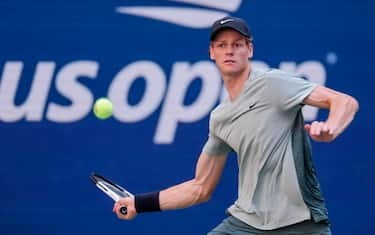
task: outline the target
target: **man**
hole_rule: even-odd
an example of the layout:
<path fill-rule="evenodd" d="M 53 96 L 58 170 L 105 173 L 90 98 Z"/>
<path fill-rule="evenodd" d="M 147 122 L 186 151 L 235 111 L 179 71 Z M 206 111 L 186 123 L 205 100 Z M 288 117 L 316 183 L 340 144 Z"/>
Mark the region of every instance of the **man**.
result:
<path fill-rule="evenodd" d="M 208 234 L 210 235 L 229 234 L 331 234 L 329 226 L 327 212 L 312 163 L 310 146 L 307 134 L 315 141 L 330 142 L 340 135 L 353 119 L 358 107 L 357 101 L 352 97 L 283 72 L 271 69 L 263 71 L 252 68 L 250 61 L 253 55 L 252 35 L 245 21 L 235 17 L 226 17 L 215 22 L 211 30 L 209 51 L 219 70 L 229 95 L 228 100 L 220 104 L 211 114 L 209 128 L 209 137 L 197 162 L 195 178 L 191 180 L 164 190 L 122 199 L 115 203 L 113 210 L 121 219 L 132 219 L 140 212 L 167 210 L 188 207 L 208 200 L 218 183 L 229 152 L 234 151 L 238 157 L 239 168 L 238 199 L 228 210 L 228 217 Z M 330 110 L 327 120 L 304 125 L 301 108 L 305 104 Z M 124 216 L 119 213 L 120 206 L 127 206 L 128 214 Z"/>

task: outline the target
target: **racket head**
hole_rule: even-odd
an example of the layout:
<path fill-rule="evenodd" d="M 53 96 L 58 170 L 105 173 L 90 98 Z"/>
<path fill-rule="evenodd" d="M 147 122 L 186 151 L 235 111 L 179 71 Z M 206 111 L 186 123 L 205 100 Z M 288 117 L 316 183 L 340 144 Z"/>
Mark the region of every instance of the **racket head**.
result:
<path fill-rule="evenodd" d="M 115 201 L 117 202 L 120 198 L 125 197 L 133 196 L 132 194 L 119 185 L 118 185 L 106 178 L 96 173 L 91 173 L 90 178 L 95 185 L 102 191 L 110 197 Z M 120 207 L 120 213 L 124 215 L 127 215 L 127 209 L 125 206 L 121 206 L 123 207 Z"/>
<path fill-rule="evenodd" d="M 90 177 L 94 184 L 102 191 L 114 200 L 114 201 L 118 201 L 120 198 L 125 197 L 133 196 L 132 194 L 119 185 L 106 178 L 103 176 L 96 173 L 91 173 Z"/>

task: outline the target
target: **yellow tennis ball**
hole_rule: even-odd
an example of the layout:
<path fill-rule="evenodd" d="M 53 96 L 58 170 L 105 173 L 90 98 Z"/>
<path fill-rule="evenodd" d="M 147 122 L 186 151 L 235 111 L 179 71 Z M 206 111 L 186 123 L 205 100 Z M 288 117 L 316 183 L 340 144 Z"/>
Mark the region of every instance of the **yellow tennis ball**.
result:
<path fill-rule="evenodd" d="M 93 111 L 96 117 L 100 119 L 105 119 L 109 118 L 112 114 L 113 110 L 113 108 L 112 104 L 110 100 L 106 98 L 99 98 L 95 103 L 93 109 Z"/>

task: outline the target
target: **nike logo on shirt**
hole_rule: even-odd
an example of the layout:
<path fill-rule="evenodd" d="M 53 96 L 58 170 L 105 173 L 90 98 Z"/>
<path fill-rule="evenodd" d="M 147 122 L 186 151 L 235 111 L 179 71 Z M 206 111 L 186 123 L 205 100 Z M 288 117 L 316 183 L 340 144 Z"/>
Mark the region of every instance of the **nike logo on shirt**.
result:
<path fill-rule="evenodd" d="M 250 110 L 254 108 L 256 104 L 254 103 L 255 104 L 251 104 L 249 107 Z"/>

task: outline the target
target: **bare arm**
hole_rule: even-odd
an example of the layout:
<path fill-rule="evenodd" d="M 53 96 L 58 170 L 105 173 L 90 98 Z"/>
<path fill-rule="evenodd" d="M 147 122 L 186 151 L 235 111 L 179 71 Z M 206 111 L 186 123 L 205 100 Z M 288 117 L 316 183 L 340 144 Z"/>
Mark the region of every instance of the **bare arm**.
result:
<path fill-rule="evenodd" d="M 220 179 L 227 157 L 228 156 L 208 156 L 204 153 L 202 153 L 199 158 L 196 168 L 195 178 L 191 180 L 164 190 L 160 192 L 160 206 L 161 210 L 165 210 L 189 207 L 190 206 L 203 202 L 208 201 L 211 195 Z"/>
<path fill-rule="evenodd" d="M 329 109 L 329 114 L 327 120 L 324 122 L 318 122 L 316 121 L 311 124 L 305 125 L 305 128 L 309 133 L 312 138 L 317 141 L 329 142 L 333 140 L 342 133 L 345 129 L 351 122 L 353 118 L 359 107 L 358 102 L 352 97 L 343 93 L 338 92 L 328 88 L 321 86 L 317 86 L 312 92 L 311 94 L 304 99 L 303 103 L 309 105 L 321 108 Z"/>
<path fill-rule="evenodd" d="M 202 152 L 197 163 L 195 175 L 193 179 L 161 191 L 159 194 L 159 204 L 161 210 L 168 210 L 188 207 L 209 200 L 210 197 L 220 179 L 224 167 L 226 162 L 227 156 L 209 156 Z M 135 207 L 135 202 L 134 197 L 129 197 L 127 198 L 123 198 L 116 202 L 113 208 L 113 212 L 121 219 L 133 219 L 137 214 Z M 127 215 L 122 215 L 119 211 L 120 206 L 126 206 L 128 211 Z"/>

